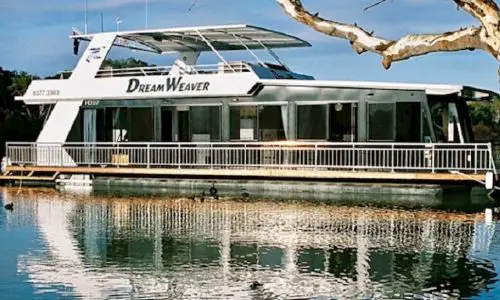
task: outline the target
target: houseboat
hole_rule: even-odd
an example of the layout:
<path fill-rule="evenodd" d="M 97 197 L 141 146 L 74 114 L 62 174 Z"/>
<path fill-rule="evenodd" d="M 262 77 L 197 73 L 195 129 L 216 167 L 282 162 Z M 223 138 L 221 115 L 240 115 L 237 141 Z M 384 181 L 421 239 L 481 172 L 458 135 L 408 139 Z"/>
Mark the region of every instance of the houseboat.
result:
<path fill-rule="evenodd" d="M 475 143 L 467 102 L 492 99 L 497 93 L 469 86 L 316 80 L 313 76 L 293 71 L 276 53 L 276 49 L 312 46 L 308 42 L 288 34 L 250 25 L 213 26 L 84 34 L 75 32 L 71 37 L 76 53 L 84 42 L 87 46 L 75 68 L 58 79 L 32 81 L 25 95 L 16 99 L 30 105 L 52 105 L 52 110 L 36 142 L 8 143 L 3 179 L 66 182 L 70 179 L 85 178 L 89 184 L 99 179 L 123 177 L 173 179 L 189 178 L 209 180 L 265 180 L 271 190 L 277 181 L 292 180 L 296 182 L 380 182 L 386 184 L 436 184 L 481 185 L 493 190 L 497 172 L 490 143 Z M 175 54 L 171 66 L 152 66 L 116 69 L 104 66 L 110 50 L 117 47 L 156 54 L 167 61 Z M 213 64 L 200 64 L 201 60 L 217 62 Z"/>

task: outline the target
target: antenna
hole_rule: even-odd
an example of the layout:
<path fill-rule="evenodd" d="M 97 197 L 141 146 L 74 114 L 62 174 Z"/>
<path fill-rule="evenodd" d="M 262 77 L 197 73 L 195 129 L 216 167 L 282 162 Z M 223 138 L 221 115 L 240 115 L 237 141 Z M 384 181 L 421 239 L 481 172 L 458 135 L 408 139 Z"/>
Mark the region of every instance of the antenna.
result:
<path fill-rule="evenodd" d="M 101 32 L 104 32 L 103 18 L 103 14 L 102 11 L 100 15 L 101 19 Z"/>
<path fill-rule="evenodd" d="M 117 32 L 121 31 L 119 29 L 119 24 L 123 23 L 123 20 L 118 17 L 117 16 L 115 23 L 116 21 L 116 30 Z"/>
<path fill-rule="evenodd" d="M 191 11 L 198 2 L 200 0 L 194 0 L 190 7 L 189 7 L 188 11 Z"/>
<path fill-rule="evenodd" d="M 148 2 L 150 1 L 146 0 L 145 1 L 145 29 L 148 29 L 148 5 L 149 3 Z"/>
<path fill-rule="evenodd" d="M 88 32 L 88 0 L 85 0 L 85 20 L 84 31 L 86 35 Z"/>

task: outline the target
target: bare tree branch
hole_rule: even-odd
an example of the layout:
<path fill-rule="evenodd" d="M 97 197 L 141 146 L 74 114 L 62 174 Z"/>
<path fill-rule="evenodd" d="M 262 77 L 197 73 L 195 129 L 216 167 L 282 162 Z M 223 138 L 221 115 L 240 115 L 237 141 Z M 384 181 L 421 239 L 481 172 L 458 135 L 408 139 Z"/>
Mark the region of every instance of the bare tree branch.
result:
<path fill-rule="evenodd" d="M 450 52 L 480 49 L 488 52 L 498 60 L 500 56 L 500 13 L 498 7 L 493 0 L 452 0 L 460 7 L 480 21 L 482 26 L 462 28 L 455 31 L 438 34 L 409 34 L 397 40 L 391 40 L 375 36 L 373 32 L 369 32 L 356 24 L 348 24 L 322 18 L 318 13 L 313 14 L 304 8 L 301 0 L 276 0 L 290 17 L 324 34 L 349 41 L 355 51 L 359 54 L 369 51 L 383 56 L 383 66 L 388 70 L 393 62 L 405 60 L 410 58 L 435 52 Z"/>

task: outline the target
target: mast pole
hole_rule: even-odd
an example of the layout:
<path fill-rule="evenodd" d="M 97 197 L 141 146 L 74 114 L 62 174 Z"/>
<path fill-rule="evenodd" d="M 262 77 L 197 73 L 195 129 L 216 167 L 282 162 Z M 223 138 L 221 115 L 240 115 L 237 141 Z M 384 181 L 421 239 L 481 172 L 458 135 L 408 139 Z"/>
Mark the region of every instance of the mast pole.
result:
<path fill-rule="evenodd" d="M 148 29 L 148 9 L 149 11 L 148 7 L 149 1 L 147 0 L 145 0 L 145 29 Z"/>
<path fill-rule="evenodd" d="M 84 30 L 86 35 L 88 32 L 88 0 L 85 0 L 85 23 L 84 28 L 85 28 Z"/>

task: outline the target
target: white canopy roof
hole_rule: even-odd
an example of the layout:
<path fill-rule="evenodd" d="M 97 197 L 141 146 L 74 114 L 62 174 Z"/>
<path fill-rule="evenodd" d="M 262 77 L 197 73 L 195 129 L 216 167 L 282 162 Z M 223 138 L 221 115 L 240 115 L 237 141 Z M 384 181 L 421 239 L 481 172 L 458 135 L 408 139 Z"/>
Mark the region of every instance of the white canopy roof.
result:
<path fill-rule="evenodd" d="M 249 25 L 240 25 L 209 26 L 199 27 L 192 27 L 134 31 L 118 32 L 119 44 L 126 47 L 128 43 L 134 43 L 135 48 L 139 45 L 146 48 L 145 50 L 161 53 L 172 52 L 212 51 L 207 41 L 218 51 L 224 51 L 237 50 L 275 48 L 306 47 L 311 46 L 308 42 L 293 36 L 283 33 Z M 94 34 L 82 34 L 72 35 L 71 38 L 76 39 L 89 40 L 93 37 L 102 33 Z"/>
<path fill-rule="evenodd" d="M 416 90 L 424 91 L 428 95 L 446 95 L 458 93 L 462 96 L 466 97 L 472 100 L 487 99 L 499 96 L 497 92 L 481 88 L 459 85 L 431 84 L 427 84 L 379 82 L 349 81 L 317 80 L 280 80 L 269 79 L 260 81 L 263 85 L 296 86 L 319 87 L 351 88 L 360 89 L 374 89 L 397 90 Z"/>

